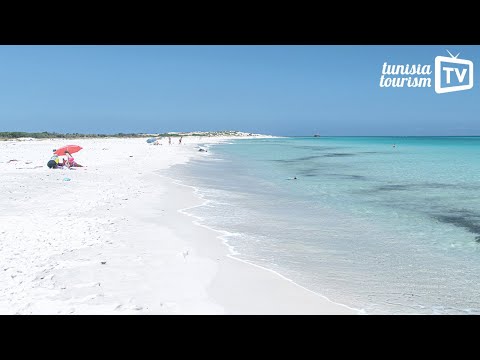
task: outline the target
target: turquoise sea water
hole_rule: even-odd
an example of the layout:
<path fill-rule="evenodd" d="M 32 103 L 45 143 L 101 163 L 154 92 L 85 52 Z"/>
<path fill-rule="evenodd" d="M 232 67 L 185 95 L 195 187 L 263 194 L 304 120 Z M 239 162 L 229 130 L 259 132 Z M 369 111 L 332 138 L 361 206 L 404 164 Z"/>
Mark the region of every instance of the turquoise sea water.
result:
<path fill-rule="evenodd" d="M 208 226 L 233 233 L 225 238 L 240 258 L 274 270 L 301 285 L 340 303 L 364 310 L 368 314 L 480 314 L 480 137 L 320 137 L 235 140 L 230 143 L 211 146 L 203 158 L 169 169 L 184 183 L 195 187 L 207 203 L 187 211 Z"/>

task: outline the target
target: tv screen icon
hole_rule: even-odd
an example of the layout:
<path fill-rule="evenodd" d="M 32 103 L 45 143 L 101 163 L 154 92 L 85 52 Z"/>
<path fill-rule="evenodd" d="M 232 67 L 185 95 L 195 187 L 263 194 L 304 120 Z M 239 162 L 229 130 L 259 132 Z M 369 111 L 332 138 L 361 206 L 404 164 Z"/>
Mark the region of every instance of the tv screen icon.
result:
<path fill-rule="evenodd" d="M 473 62 L 468 60 L 460 59 L 453 57 L 437 56 L 435 59 L 435 92 L 440 94 L 458 91 L 468 90 L 473 88 Z"/>

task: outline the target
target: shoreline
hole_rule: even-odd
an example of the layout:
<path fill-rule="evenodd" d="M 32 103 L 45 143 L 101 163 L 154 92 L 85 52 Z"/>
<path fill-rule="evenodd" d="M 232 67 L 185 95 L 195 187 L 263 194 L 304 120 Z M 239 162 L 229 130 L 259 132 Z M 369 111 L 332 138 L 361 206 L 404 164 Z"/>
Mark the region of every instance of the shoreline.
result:
<path fill-rule="evenodd" d="M 216 229 L 201 223 L 199 218 L 188 213 L 187 209 L 203 206 L 207 201 L 197 194 L 194 186 L 184 184 L 175 179 L 167 178 L 172 182 L 177 185 L 189 188 L 201 203 L 182 209 L 176 210 L 181 214 L 193 218 L 192 223 L 196 226 L 203 227 L 217 234 L 215 236 L 227 250 L 225 256 L 233 261 L 229 264 L 220 266 L 219 272 L 210 287 L 214 298 L 221 299 L 220 303 L 227 304 L 231 309 L 233 314 L 355 314 L 364 314 L 363 310 L 352 308 L 346 305 L 335 302 L 325 296 L 298 284 L 292 280 L 273 270 L 235 256 L 240 254 L 236 252 L 224 237 L 232 233 L 222 229 Z M 253 279 L 261 278 L 265 283 L 262 288 L 255 288 L 253 292 L 253 286 L 245 282 L 240 285 L 245 288 L 236 291 L 247 289 L 253 293 L 265 303 L 265 307 L 257 307 L 247 304 L 235 302 L 230 296 L 222 293 L 221 289 L 239 273 L 245 271 L 248 267 Z M 274 293 L 278 296 L 299 296 L 298 302 L 287 302 L 280 304 L 270 304 L 266 306 L 266 301 L 273 300 L 269 293 Z M 296 309 L 297 305 L 301 305 L 302 309 Z M 243 270 L 239 269 L 247 265 Z M 239 266 L 236 262 L 243 264 Z"/>
<path fill-rule="evenodd" d="M 166 172 L 171 165 L 187 162 L 195 156 L 202 156 L 197 151 L 198 144 L 234 140 L 238 138 L 197 139 L 185 138 L 187 145 L 148 146 L 143 139 L 95 139 L 82 141 L 85 149 L 75 157 L 86 167 L 74 170 L 50 170 L 45 166 L 48 155 L 57 140 L 47 140 L 1 143 L 0 168 L 2 172 L 1 190 L 9 196 L 0 201 L 1 215 L 0 235 L 2 242 L 0 254 L 6 261 L 0 274 L 0 313 L 10 314 L 297 314 L 358 313 L 306 289 L 270 270 L 232 257 L 217 230 L 207 228 L 180 212 L 202 201 L 194 192 L 160 176 L 156 172 Z M 15 163 L 8 160 L 15 155 Z"/>

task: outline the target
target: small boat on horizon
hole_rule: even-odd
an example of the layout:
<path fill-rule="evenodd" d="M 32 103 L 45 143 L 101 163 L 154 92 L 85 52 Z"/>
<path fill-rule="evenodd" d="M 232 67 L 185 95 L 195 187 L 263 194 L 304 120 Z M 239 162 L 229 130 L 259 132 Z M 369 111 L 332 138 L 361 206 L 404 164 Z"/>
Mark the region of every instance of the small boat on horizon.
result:
<path fill-rule="evenodd" d="M 320 137 L 320 134 L 314 134 L 313 137 Z"/>

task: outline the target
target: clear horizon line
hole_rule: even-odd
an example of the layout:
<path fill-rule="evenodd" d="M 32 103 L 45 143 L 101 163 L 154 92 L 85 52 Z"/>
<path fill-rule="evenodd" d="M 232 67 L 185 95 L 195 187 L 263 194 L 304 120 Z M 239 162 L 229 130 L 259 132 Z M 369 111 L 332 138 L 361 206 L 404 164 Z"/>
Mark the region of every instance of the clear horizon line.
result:
<path fill-rule="evenodd" d="M 318 138 L 327 137 L 480 137 L 480 134 L 465 135 L 394 135 L 392 134 L 378 135 L 321 135 L 317 136 L 305 134 L 301 135 L 283 135 L 277 134 L 277 135 L 266 133 L 259 133 L 237 130 L 212 130 L 208 131 L 200 130 L 194 131 L 170 131 L 161 133 L 159 132 L 114 132 L 104 133 L 100 132 L 94 133 L 73 132 L 37 131 L 0 131 L 0 133 L 27 133 L 25 134 L 42 133 L 46 132 L 49 133 L 63 135 L 106 135 L 104 136 L 113 135 L 150 135 L 155 134 L 178 133 L 188 133 L 203 132 L 207 133 L 234 132 L 249 133 L 259 135 L 277 136 L 286 137 L 320 137 Z"/>

